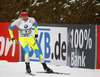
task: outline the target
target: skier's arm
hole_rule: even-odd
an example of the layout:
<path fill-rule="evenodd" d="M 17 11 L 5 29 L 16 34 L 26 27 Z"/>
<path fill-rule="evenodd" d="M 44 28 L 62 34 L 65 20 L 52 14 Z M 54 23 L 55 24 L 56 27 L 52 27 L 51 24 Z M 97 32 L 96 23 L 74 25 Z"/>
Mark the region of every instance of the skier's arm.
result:
<path fill-rule="evenodd" d="M 17 41 L 14 37 L 12 29 L 15 27 L 16 27 L 16 21 L 12 23 L 11 23 L 8 28 L 9 33 L 12 41 L 13 43 L 17 43 Z"/>
<path fill-rule="evenodd" d="M 12 29 L 17 25 L 11 26 L 11 24 L 8 28 L 9 33 L 11 38 L 15 38 L 14 37 Z"/>
<path fill-rule="evenodd" d="M 35 35 L 35 39 L 37 42 L 38 38 L 38 25 L 36 21 L 33 25 L 34 25 Z"/>

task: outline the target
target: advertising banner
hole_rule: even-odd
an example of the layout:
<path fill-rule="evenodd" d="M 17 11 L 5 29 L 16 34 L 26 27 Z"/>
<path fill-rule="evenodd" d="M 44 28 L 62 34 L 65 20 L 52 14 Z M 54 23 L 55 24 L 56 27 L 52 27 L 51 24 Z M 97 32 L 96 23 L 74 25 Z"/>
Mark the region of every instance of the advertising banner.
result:
<path fill-rule="evenodd" d="M 71 67 L 86 68 L 95 68 L 96 61 L 97 59 L 97 68 L 99 68 L 100 61 L 99 52 L 99 33 L 98 36 L 98 53 L 96 50 L 96 44 L 95 46 L 96 37 L 97 37 L 95 32 L 96 28 L 94 25 L 72 25 L 50 24 L 39 24 L 38 29 L 38 41 L 36 42 L 39 48 L 39 49 L 43 56 L 46 62 L 51 64 L 58 65 L 62 65 L 66 66 L 66 65 Z M 19 42 L 18 37 L 18 29 L 16 26 L 13 30 L 14 36 L 18 41 L 18 43 L 16 44 L 12 43 L 8 30 L 10 23 L 0 23 L 0 60 L 6 60 L 10 62 L 15 62 L 24 61 L 24 58 L 25 54 Z M 39 60 L 35 54 L 34 51 L 33 52 L 29 46 L 30 50 L 30 53 L 29 58 L 30 56 L 30 61 L 39 61 Z M 34 37 L 35 35 L 34 28 L 32 28 L 33 36 Z M 98 29 L 98 34 L 99 32 L 99 27 Z M 95 55 L 97 54 L 98 56 Z"/>
<path fill-rule="evenodd" d="M 39 30 L 38 34 L 39 32 L 39 38 L 37 43 L 41 52 L 43 55 L 47 63 L 48 61 L 50 64 L 59 65 L 66 65 L 71 67 L 86 68 L 95 68 L 95 59 L 96 55 L 95 46 L 95 26 L 93 25 L 59 25 L 61 24 L 57 25 L 49 24 L 49 27 L 48 24 L 43 24 L 42 27 L 40 23 L 39 27 L 38 32 Z M 33 61 L 39 61 L 37 57 L 36 57 L 34 52 L 30 52 L 33 54 L 30 56 L 30 60 Z M 34 35 L 34 28 L 33 30 L 33 37 Z"/>
<path fill-rule="evenodd" d="M 96 53 L 95 48 L 95 26 L 93 25 L 72 25 L 68 26 L 68 53 L 67 57 L 68 55 L 67 65 L 71 67 L 86 68 L 95 68 L 95 51 Z"/>
<path fill-rule="evenodd" d="M 16 44 L 12 43 L 8 30 L 8 28 L 10 24 L 11 23 L 0 23 L 0 60 L 6 60 L 10 62 L 18 62 L 19 60 L 19 44 L 18 43 Z M 15 38 L 18 40 L 18 32 L 17 28 L 14 28 L 13 30 Z"/>

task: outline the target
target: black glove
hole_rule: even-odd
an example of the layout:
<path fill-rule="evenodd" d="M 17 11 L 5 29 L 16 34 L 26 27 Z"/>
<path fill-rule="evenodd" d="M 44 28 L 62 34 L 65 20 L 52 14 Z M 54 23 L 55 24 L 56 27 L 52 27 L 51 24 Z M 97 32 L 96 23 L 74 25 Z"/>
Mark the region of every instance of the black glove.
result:
<path fill-rule="evenodd" d="M 14 37 L 12 38 L 11 39 L 13 43 L 17 43 L 17 41 Z"/>
<path fill-rule="evenodd" d="M 35 41 L 39 40 L 38 39 L 38 34 L 35 34 Z"/>

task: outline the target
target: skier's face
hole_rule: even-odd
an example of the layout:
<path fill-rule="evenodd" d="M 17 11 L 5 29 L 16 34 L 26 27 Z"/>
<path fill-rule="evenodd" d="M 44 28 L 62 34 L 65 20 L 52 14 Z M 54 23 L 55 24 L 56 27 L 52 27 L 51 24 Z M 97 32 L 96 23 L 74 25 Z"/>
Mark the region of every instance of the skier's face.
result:
<path fill-rule="evenodd" d="M 26 16 L 22 16 L 22 18 L 25 22 L 26 21 L 28 17 Z"/>

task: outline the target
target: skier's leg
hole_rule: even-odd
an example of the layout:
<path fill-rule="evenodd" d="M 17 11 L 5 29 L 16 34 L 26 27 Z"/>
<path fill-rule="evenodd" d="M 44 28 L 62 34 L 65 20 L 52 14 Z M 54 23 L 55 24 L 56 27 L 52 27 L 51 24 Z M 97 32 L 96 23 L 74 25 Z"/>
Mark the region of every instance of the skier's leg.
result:
<path fill-rule="evenodd" d="M 30 51 L 26 41 L 25 42 L 26 39 L 22 37 L 19 37 L 21 45 L 25 53 L 25 59 L 26 69 L 27 73 L 31 73 L 30 65 L 29 54 Z"/>
<path fill-rule="evenodd" d="M 46 72 L 51 73 L 54 71 L 48 67 L 45 61 L 44 63 L 40 63 L 43 65 L 43 68 Z"/>
<path fill-rule="evenodd" d="M 39 50 L 40 49 L 35 49 L 35 53 L 37 57 L 38 57 L 40 62 L 42 63 L 46 62 L 44 60 L 44 58 Z"/>
<path fill-rule="evenodd" d="M 28 59 L 30 59 L 29 57 L 29 53 L 30 51 L 28 46 L 27 44 L 24 48 L 22 47 L 25 53 L 25 61 L 26 63 L 31 61 Z"/>
<path fill-rule="evenodd" d="M 25 59 L 26 69 L 27 73 L 31 73 L 30 64 L 29 52 L 30 52 L 28 45 L 27 44 L 24 48 L 22 47 L 25 53 Z"/>
<path fill-rule="evenodd" d="M 40 61 L 43 66 L 44 70 L 48 72 L 53 72 L 53 70 L 49 68 L 44 60 L 43 56 L 42 55 L 39 50 L 39 48 L 35 41 L 33 37 L 31 37 L 29 43 L 28 44 L 31 48 L 32 46 L 33 52 L 34 50 L 37 57 L 38 57 Z"/>
<path fill-rule="evenodd" d="M 44 60 L 44 58 L 40 52 L 39 50 L 35 49 L 35 53 L 39 59 L 42 65 L 43 65 L 43 69 L 48 72 L 53 72 L 53 70 L 49 68 Z"/>
<path fill-rule="evenodd" d="M 28 40 L 28 44 L 32 49 L 35 53 L 36 55 L 39 59 L 42 64 L 44 61 L 44 59 L 41 52 L 39 50 L 38 46 L 35 41 L 32 35 L 31 37 L 30 35 L 29 39 L 31 40 Z"/>

